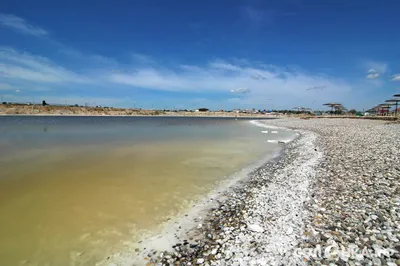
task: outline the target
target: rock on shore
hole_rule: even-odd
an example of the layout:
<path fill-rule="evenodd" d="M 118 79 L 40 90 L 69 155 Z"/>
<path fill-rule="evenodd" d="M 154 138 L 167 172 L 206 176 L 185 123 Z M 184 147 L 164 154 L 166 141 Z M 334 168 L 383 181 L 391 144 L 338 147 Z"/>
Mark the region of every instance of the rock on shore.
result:
<path fill-rule="evenodd" d="M 400 264 L 400 125 L 390 125 L 375 121 L 333 119 L 287 120 L 265 121 L 265 123 L 295 129 L 301 134 L 300 138 L 286 145 L 283 155 L 275 161 L 269 162 L 255 171 L 247 178 L 226 192 L 219 200 L 217 207 L 210 210 L 207 216 L 198 224 L 194 234 L 188 235 L 187 239 L 173 245 L 172 250 L 162 252 L 151 249 L 144 264 L 151 265 L 384 265 L 392 266 Z"/>

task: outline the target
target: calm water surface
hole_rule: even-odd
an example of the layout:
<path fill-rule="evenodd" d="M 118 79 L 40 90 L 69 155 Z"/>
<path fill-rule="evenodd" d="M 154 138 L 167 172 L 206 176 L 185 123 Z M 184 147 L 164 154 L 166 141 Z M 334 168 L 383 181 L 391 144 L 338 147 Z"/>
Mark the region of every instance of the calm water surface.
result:
<path fill-rule="evenodd" d="M 289 138 L 292 133 L 262 134 L 260 128 L 253 125 L 247 120 L 215 118 L 109 117 L 0 117 L 0 265 L 92 265 L 120 247 L 136 241 L 144 232 L 154 230 L 170 216 L 182 213 L 191 203 L 215 187 L 217 183 L 263 156 L 278 151 L 278 144 L 266 143 L 266 139 Z"/>

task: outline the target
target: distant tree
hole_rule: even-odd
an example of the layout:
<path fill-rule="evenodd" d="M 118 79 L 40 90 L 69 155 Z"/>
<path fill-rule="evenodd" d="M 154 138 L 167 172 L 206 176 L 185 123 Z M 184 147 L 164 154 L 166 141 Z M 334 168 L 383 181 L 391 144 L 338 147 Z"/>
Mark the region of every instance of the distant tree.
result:
<path fill-rule="evenodd" d="M 42 102 L 42 106 L 44 106 L 48 105 L 44 99 Z"/>
<path fill-rule="evenodd" d="M 348 111 L 349 114 L 356 115 L 357 111 L 354 109 L 352 109 Z"/>

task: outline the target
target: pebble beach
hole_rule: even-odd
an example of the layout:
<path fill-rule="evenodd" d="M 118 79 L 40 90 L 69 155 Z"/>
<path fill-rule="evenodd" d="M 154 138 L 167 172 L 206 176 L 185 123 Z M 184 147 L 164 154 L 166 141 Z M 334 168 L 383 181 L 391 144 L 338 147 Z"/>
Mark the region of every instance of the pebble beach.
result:
<path fill-rule="evenodd" d="M 369 120 L 337 119 L 280 119 L 271 121 L 258 122 L 259 125 L 276 131 L 283 127 L 293 130 L 298 134 L 298 138 L 283 145 L 283 150 L 281 155 L 252 172 L 215 198 L 210 200 L 214 204 L 203 214 L 193 219 L 194 227 L 175 234 L 176 240 L 167 250 L 144 248 L 135 251 L 142 259 L 133 265 L 386 265 L 391 266 L 400 265 L 400 124 Z"/>

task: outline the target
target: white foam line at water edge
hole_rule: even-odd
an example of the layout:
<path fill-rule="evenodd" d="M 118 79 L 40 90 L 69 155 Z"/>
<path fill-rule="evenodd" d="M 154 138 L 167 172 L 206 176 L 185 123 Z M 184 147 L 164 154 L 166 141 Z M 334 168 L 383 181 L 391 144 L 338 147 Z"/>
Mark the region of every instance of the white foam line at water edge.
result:
<path fill-rule="evenodd" d="M 285 143 L 285 144 L 290 142 L 293 140 L 291 139 L 287 140 L 267 140 L 268 143 Z"/>
<path fill-rule="evenodd" d="M 257 120 L 251 120 L 250 123 L 259 127 L 267 128 L 272 129 L 280 129 L 290 131 L 294 131 L 292 130 L 287 128 L 275 126 L 265 124 Z M 292 141 L 301 134 L 297 133 L 292 137 L 294 138 L 283 140 L 267 140 L 267 142 L 272 143 L 277 143 L 281 142 L 286 144 Z M 276 134 L 278 134 L 278 131 L 271 131 L 271 133 Z M 269 131 L 260 131 L 263 133 L 267 133 Z"/>
<path fill-rule="evenodd" d="M 274 126 L 272 125 L 268 125 L 263 123 L 258 120 L 252 120 L 249 122 L 259 127 L 271 129 L 287 129 L 283 127 Z"/>

